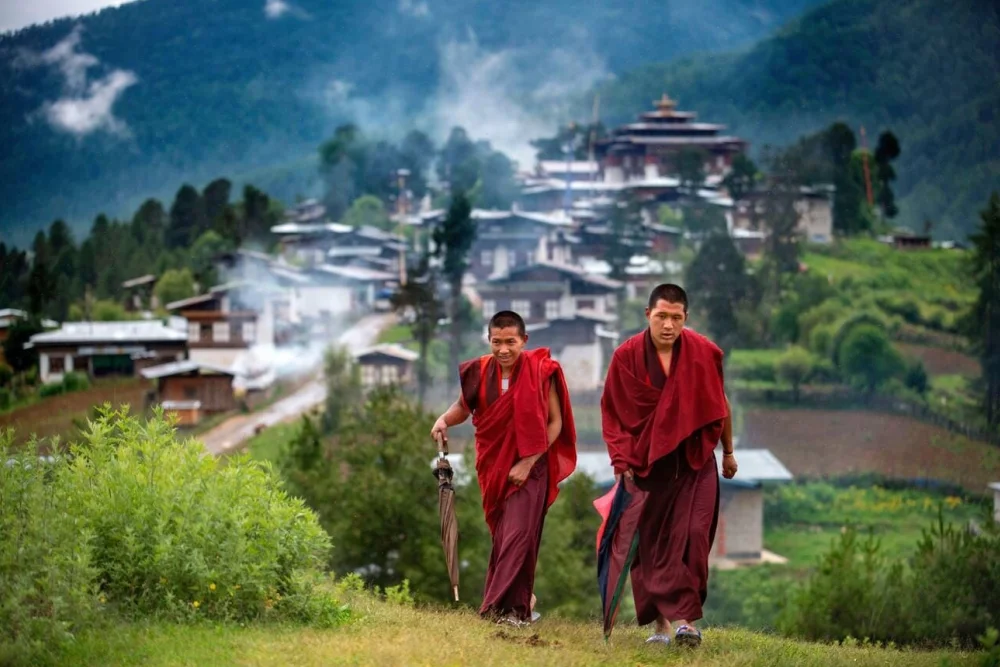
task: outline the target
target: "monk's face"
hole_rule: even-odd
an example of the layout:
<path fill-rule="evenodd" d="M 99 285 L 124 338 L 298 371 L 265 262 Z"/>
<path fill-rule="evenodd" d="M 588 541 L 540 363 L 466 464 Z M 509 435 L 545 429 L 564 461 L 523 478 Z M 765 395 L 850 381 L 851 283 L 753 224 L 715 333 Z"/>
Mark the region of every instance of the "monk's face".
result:
<path fill-rule="evenodd" d="M 492 352 L 503 370 L 511 370 L 527 341 L 527 336 L 520 333 L 517 327 L 506 327 L 504 328 L 491 328 L 490 333 L 490 340 Z"/>
<path fill-rule="evenodd" d="M 672 346 L 681 332 L 685 324 L 687 316 L 683 304 L 668 302 L 662 299 L 657 301 L 654 307 L 646 309 L 646 315 L 649 322 L 650 332 L 656 344 L 666 346 Z"/>

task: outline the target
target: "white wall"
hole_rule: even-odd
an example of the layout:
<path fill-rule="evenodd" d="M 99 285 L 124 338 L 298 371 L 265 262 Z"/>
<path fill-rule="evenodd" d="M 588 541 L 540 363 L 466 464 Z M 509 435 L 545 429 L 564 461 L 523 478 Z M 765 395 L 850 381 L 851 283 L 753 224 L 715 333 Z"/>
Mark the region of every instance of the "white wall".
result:
<path fill-rule="evenodd" d="M 239 356 L 247 353 L 247 348 L 193 348 L 189 350 L 189 356 L 190 360 L 201 363 L 209 364 L 226 368 L 231 368 L 234 364 Z"/>
<path fill-rule="evenodd" d="M 293 292 L 293 310 L 298 317 L 321 318 L 325 310 L 331 316 L 337 316 L 345 314 L 351 311 L 354 303 L 353 289 L 345 286 L 309 286 L 309 287 L 296 287 Z"/>
<path fill-rule="evenodd" d="M 584 345 L 568 345 L 557 351 L 553 350 L 553 355 L 562 367 L 570 392 L 595 390 L 600 386 L 603 363 L 600 339 L 593 343 Z"/>
<path fill-rule="evenodd" d="M 715 540 L 709 558 L 729 557 L 738 558 L 744 555 L 760 554 L 763 548 L 763 491 L 759 489 L 723 489 L 720 512 L 720 521 Z"/>

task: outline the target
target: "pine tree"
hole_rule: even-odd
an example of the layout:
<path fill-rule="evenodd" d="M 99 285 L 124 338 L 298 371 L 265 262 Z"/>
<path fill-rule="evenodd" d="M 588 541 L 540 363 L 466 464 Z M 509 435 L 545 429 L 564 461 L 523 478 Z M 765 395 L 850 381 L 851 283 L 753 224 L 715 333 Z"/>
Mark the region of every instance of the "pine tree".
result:
<path fill-rule="evenodd" d="M 993 427 L 1000 423 L 1000 194 L 994 191 L 986 208 L 980 213 L 982 222 L 980 229 L 970 237 L 974 247 L 973 272 L 980 292 L 973 311 L 971 333 L 978 349 L 986 392 L 983 401 L 987 422 Z"/>
<path fill-rule="evenodd" d="M 471 215 L 471 205 L 464 193 L 458 192 L 453 196 L 447 215 L 441 224 L 434 230 L 433 239 L 439 256 L 443 256 L 442 273 L 450 288 L 449 314 L 451 334 L 450 341 L 450 360 L 452 369 L 457 369 L 462 348 L 463 329 L 468 324 L 463 321 L 461 308 L 463 279 L 468 268 L 468 256 L 476 236 L 476 227 Z M 450 384 L 454 382 L 455 372 L 448 374 Z"/>

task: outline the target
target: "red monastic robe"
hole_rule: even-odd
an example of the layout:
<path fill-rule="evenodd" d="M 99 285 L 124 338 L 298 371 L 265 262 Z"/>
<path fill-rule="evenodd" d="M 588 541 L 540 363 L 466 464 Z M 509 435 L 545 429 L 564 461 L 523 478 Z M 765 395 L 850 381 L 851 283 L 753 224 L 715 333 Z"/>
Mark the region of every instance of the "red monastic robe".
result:
<path fill-rule="evenodd" d="M 626 482 L 630 489 L 644 498 L 638 516 L 624 520 L 622 527 L 631 523 L 640 536 L 631 574 L 638 624 L 648 624 L 661 615 L 669 621 L 700 619 L 707 590 L 708 558 L 718 519 L 719 488 L 718 471 L 713 451 L 720 438 L 728 408 L 724 393 L 721 350 L 708 339 L 686 328 L 674 345 L 669 379 L 665 372 L 648 330 L 629 339 L 616 351 L 609 369 L 602 398 L 602 431 L 616 472 L 631 468 L 635 473 L 635 482 Z M 622 535 L 626 545 L 632 536 Z"/>
<path fill-rule="evenodd" d="M 523 619 L 530 617 L 530 600 L 544 516 L 558 494 L 558 484 L 572 473 L 576 464 L 576 432 L 567 387 L 560 365 L 552 359 L 548 349 L 523 350 L 515 364 L 506 393 L 502 391 L 500 366 L 491 354 L 463 363 L 460 369 L 463 406 L 472 413 L 476 436 L 476 466 L 485 517 L 491 533 L 493 544 L 481 613 L 512 613 Z M 559 399 L 562 417 L 562 430 L 553 445 L 548 445 L 548 396 L 553 382 Z M 518 487 L 508 482 L 508 474 L 517 461 L 541 453 L 524 486 Z"/>

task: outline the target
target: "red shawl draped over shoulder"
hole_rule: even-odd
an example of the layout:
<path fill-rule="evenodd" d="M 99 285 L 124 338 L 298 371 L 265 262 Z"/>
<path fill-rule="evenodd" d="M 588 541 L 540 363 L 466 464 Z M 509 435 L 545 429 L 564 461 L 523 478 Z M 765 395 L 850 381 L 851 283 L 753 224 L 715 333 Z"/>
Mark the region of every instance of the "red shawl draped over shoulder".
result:
<path fill-rule="evenodd" d="M 616 474 L 628 468 L 644 477 L 654 462 L 686 443 L 686 456 L 692 469 L 700 469 L 714 454 L 728 410 L 724 392 L 722 368 L 722 351 L 707 338 L 689 329 L 684 329 L 674 347 L 669 380 L 664 383 L 653 381 L 664 373 L 648 330 L 631 337 L 615 351 L 606 379 L 601 401 L 603 434 Z"/>
<path fill-rule="evenodd" d="M 459 369 L 463 404 L 473 415 L 476 443 L 476 466 L 486 520 L 492 533 L 500 517 L 506 498 L 520 488 L 508 482 L 508 473 L 518 460 L 548 451 L 549 486 L 546 507 L 551 506 L 558 494 L 558 484 L 572 473 L 576 465 L 576 431 L 568 391 L 561 367 L 550 355 L 549 348 L 523 350 L 515 364 L 506 393 L 501 393 L 501 370 L 493 356 L 489 355 L 463 363 Z M 548 396 L 553 382 L 560 402 L 562 421 L 561 432 L 553 444 L 548 447 Z"/>

